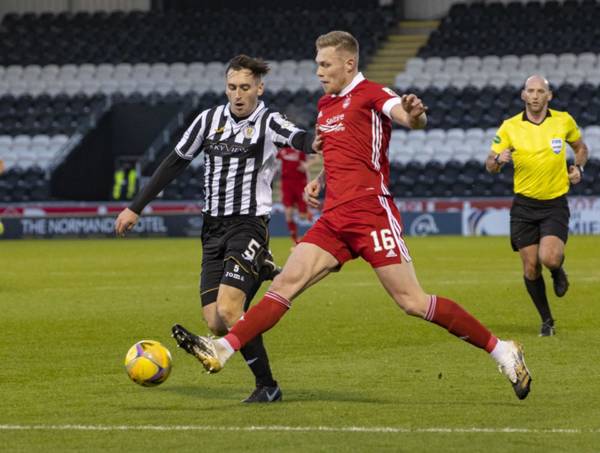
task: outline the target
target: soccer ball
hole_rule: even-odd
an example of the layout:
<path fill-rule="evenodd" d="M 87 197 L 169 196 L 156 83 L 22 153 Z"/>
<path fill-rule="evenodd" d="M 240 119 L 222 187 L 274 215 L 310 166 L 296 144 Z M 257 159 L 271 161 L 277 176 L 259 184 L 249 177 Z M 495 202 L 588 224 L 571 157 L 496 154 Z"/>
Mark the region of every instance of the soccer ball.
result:
<path fill-rule="evenodd" d="M 149 387 L 158 385 L 164 382 L 169 376 L 171 369 L 171 355 L 168 349 L 158 342 L 151 340 L 142 340 L 133 345 L 126 354 L 125 361 L 125 365 L 128 376 L 136 383 L 140 385 Z"/>

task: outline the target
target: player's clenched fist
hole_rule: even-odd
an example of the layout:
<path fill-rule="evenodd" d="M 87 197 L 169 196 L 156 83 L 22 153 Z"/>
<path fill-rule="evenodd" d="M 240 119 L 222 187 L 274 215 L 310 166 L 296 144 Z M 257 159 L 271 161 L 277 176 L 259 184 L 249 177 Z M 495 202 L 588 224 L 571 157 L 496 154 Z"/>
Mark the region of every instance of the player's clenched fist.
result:
<path fill-rule="evenodd" d="M 578 184 L 581 180 L 582 179 L 582 175 L 581 171 L 578 167 L 574 165 L 570 165 L 568 169 L 568 177 L 571 184 Z"/>
<path fill-rule="evenodd" d="M 423 104 L 422 100 L 413 94 L 409 94 L 401 97 L 401 101 L 403 109 L 412 117 L 417 117 L 426 111 L 427 107 Z"/>
<path fill-rule="evenodd" d="M 115 231 L 118 236 L 124 236 L 126 232 L 130 231 L 135 225 L 139 219 L 139 215 L 132 211 L 128 208 L 125 208 L 118 216 L 115 222 Z"/>
<path fill-rule="evenodd" d="M 318 198 L 321 191 L 322 187 L 320 180 L 320 178 L 316 178 L 310 181 L 305 187 L 304 192 L 304 196 L 305 200 L 310 207 L 318 209 L 320 208 L 321 204 Z"/>

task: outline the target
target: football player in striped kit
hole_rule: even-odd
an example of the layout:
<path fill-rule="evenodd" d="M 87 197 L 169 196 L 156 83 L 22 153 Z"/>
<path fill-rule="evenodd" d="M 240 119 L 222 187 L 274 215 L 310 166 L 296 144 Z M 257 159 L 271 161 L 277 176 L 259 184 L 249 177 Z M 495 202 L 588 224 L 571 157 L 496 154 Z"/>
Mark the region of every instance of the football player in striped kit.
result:
<path fill-rule="evenodd" d="M 135 225 L 144 207 L 197 156 L 202 153 L 205 172 L 204 180 L 205 196 L 202 236 L 203 249 L 200 294 L 204 318 L 212 332 L 223 336 L 248 308 L 252 298 L 264 280 L 272 279 L 278 271 L 270 256 L 268 223 L 272 205 L 271 183 L 276 169 L 276 155 L 279 147 L 289 146 L 310 154 L 318 146 L 313 135 L 295 126 L 279 113 L 270 109 L 259 99 L 264 91 L 263 78 L 270 68 L 263 60 L 240 55 L 231 60 L 226 70 L 226 92 L 229 102 L 203 111 L 196 117 L 172 152 L 165 158 L 149 181 L 128 207 L 119 214 L 115 224 L 116 233 L 121 236 Z M 282 393 L 272 374 L 262 337 L 258 335 L 240 351 L 257 379 L 255 389 L 244 403 L 281 401 Z M 178 324 L 173 334 L 177 338 L 194 336 Z M 193 343 L 177 341 L 188 352 L 194 354 Z"/>

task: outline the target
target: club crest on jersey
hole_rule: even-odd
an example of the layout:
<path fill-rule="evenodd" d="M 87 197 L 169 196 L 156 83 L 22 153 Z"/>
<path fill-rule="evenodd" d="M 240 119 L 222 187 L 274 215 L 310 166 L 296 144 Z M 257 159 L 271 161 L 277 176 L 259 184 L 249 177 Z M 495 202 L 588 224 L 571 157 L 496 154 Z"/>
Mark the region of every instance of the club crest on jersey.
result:
<path fill-rule="evenodd" d="M 560 139 L 552 139 L 551 141 L 551 145 L 552 149 L 555 154 L 559 154 L 561 152 L 563 145 L 563 140 L 559 138 Z"/>
<path fill-rule="evenodd" d="M 255 131 L 254 127 L 250 126 L 249 126 L 244 129 L 244 137 L 247 139 L 253 138 L 252 137 Z"/>
<path fill-rule="evenodd" d="M 346 96 L 345 100 L 344 100 L 342 105 L 343 109 L 345 109 L 350 105 L 351 101 L 351 95 L 347 95 L 349 96 Z"/>

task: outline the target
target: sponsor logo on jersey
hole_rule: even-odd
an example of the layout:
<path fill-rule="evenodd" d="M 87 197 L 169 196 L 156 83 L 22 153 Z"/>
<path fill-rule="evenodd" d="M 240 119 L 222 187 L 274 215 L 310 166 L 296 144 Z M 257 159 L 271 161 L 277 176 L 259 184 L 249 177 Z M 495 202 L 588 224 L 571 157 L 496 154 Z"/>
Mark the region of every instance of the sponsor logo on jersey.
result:
<path fill-rule="evenodd" d="M 557 139 L 552 139 L 551 141 L 551 145 L 552 149 L 555 154 L 559 154 L 561 152 L 563 145 L 563 140 L 559 138 Z"/>
<path fill-rule="evenodd" d="M 501 142 L 501 138 L 497 135 L 496 135 L 493 140 L 493 143 L 498 144 Z"/>
<path fill-rule="evenodd" d="M 344 117 L 345 119 L 345 114 L 342 113 L 329 118 L 325 122 L 325 124 L 320 124 L 318 129 L 322 132 L 327 133 L 343 131 L 345 130 L 343 123 Z"/>
<path fill-rule="evenodd" d="M 396 252 L 392 249 L 390 249 L 385 256 L 387 258 L 397 257 L 397 256 Z"/>
<path fill-rule="evenodd" d="M 204 149 L 207 154 L 213 154 L 223 156 L 238 154 L 246 152 L 250 149 L 248 146 L 242 144 L 230 142 L 221 142 L 217 141 L 207 140 L 205 143 Z"/>
<path fill-rule="evenodd" d="M 331 125 L 319 125 L 319 131 L 325 133 L 329 133 L 336 132 L 345 131 L 345 128 L 342 122 L 339 123 Z"/>
<path fill-rule="evenodd" d="M 344 120 L 345 116 L 345 114 L 341 113 L 343 114 L 339 114 L 327 119 L 326 122 L 327 125 L 330 125 L 334 123 L 338 123 Z"/>

